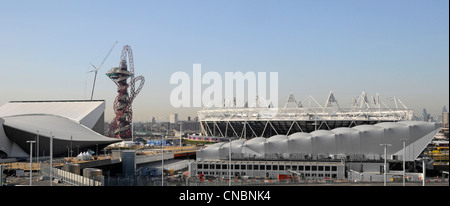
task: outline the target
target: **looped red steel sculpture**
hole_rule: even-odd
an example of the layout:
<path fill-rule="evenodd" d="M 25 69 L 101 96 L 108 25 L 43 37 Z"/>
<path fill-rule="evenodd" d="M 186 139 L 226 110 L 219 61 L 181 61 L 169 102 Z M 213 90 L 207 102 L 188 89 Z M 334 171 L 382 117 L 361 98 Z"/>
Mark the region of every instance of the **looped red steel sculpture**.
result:
<path fill-rule="evenodd" d="M 114 137 L 121 139 L 130 139 L 132 136 L 131 126 L 132 120 L 132 103 L 137 94 L 141 91 L 144 84 L 145 80 L 143 76 L 139 76 L 135 77 L 134 72 L 134 67 L 133 56 L 131 48 L 129 45 L 125 45 L 123 48 L 119 67 L 114 67 L 110 69 L 108 73 L 105 74 L 114 81 L 118 88 L 117 90 L 118 94 L 114 102 L 113 108 L 116 115 L 114 119 L 110 122 L 110 129 L 109 131 L 110 137 L 112 132 L 114 132 Z M 135 85 L 139 80 L 139 85 L 137 89 L 135 89 Z M 127 82 L 128 78 L 131 78 L 129 82 Z M 127 55 L 128 57 L 128 66 L 127 63 Z"/>

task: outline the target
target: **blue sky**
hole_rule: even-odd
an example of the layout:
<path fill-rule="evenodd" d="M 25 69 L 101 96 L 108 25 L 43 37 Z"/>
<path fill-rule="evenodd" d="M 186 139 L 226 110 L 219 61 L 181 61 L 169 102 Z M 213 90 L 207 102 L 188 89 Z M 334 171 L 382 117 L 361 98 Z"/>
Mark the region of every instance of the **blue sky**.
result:
<path fill-rule="evenodd" d="M 449 2 L 445 0 L 422 1 L 406 0 L 391 1 L 331 0 L 287 0 L 275 1 L 253 0 L 226 1 L 222 0 L 208 1 L 177 0 L 159 1 L 21 1 L 0 0 L 0 57 L 2 81 L 0 81 L 0 105 L 13 100 L 88 99 L 93 79 L 90 63 L 98 66 L 116 40 L 117 45 L 99 72 L 94 98 L 107 100 L 106 119 L 113 119 L 112 103 L 116 94 L 116 85 L 104 75 L 110 68 L 118 65 L 122 46 L 128 44 L 133 48 L 136 75 L 143 75 L 146 80 L 144 88 L 136 98 L 133 107 L 136 120 L 147 121 L 154 117 L 162 120 L 167 119 L 170 113 L 179 113 L 181 118 L 196 115 L 197 108 L 174 108 L 170 105 L 169 94 L 177 86 L 169 84 L 170 76 L 178 70 L 192 74 L 192 64 L 202 63 L 202 72 L 214 71 L 223 74 L 227 72 L 279 72 L 279 99 L 282 103 L 292 91 L 299 101 L 311 95 L 323 103 L 331 89 L 342 106 L 348 106 L 352 97 L 358 97 L 363 90 L 372 96 L 379 92 L 383 98 L 397 96 L 420 117 L 424 107 L 436 117 L 449 102 Z"/>

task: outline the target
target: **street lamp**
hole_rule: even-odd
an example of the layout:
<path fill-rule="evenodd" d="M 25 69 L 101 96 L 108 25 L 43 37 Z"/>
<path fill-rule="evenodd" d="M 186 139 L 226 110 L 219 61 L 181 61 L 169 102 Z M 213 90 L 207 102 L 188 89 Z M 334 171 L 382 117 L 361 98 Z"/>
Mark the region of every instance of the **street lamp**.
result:
<path fill-rule="evenodd" d="M 231 137 L 229 140 L 229 164 L 228 168 L 229 172 L 229 186 L 231 186 L 231 148 L 232 150 Z"/>
<path fill-rule="evenodd" d="M 50 186 L 52 186 L 53 178 L 53 139 L 54 137 L 51 130 L 50 135 L 50 165 L 49 169 L 50 181 Z"/>
<path fill-rule="evenodd" d="M 430 159 L 427 157 L 421 157 L 423 158 L 419 158 L 418 160 L 422 160 L 423 176 L 422 186 L 425 186 L 426 178 L 426 160 Z"/>
<path fill-rule="evenodd" d="M 421 185 L 425 186 L 425 185 L 426 179 L 425 181 L 426 177 L 426 162 L 425 162 L 427 158 L 423 157 L 425 158 L 422 158 L 423 164 L 423 184 Z"/>
<path fill-rule="evenodd" d="M 74 157 L 73 156 L 73 153 L 72 155 L 73 151 L 73 138 L 71 134 L 70 145 L 70 158 Z"/>
<path fill-rule="evenodd" d="M 182 144 L 182 140 L 183 132 L 182 134 L 183 129 L 182 125 L 184 125 L 182 123 L 184 122 L 180 121 L 180 149 L 181 151 Z"/>
<path fill-rule="evenodd" d="M 37 140 L 36 147 L 36 155 L 37 153 L 36 157 L 36 160 L 38 164 L 38 168 L 40 169 L 39 153 L 39 130 L 35 130 L 37 131 L 37 135 L 36 140 Z"/>
<path fill-rule="evenodd" d="M 30 186 L 32 186 L 32 151 L 33 153 L 32 148 L 33 143 L 37 142 L 35 141 L 27 141 L 27 143 L 30 143 Z"/>
<path fill-rule="evenodd" d="M 380 146 L 384 146 L 384 186 L 386 186 L 387 176 L 387 147 L 389 146 L 393 146 L 390 144 L 380 144 Z"/>
<path fill-rule="evenodd" d="M 404 138 L 400 140 L 404 141 L 403 142 L 403 158 L 402 156 L 403 162 L 403 175 L 402 173 L 403 179 L 402 177 L 403 181 L 403 186 L 405 186 L 405 162 L 406 150 L 405 152 L 406 145 L 406 141 L 410 139 Z"/>
<path fill-rule="evenodd" d="M 162 149 L 162 166 L 161 170 L 162 174 L 162 178 L 161 182 L 162 180 L 162 185 L 160 186 L 164 186 L 164 144 L 163 146 L 164 139 L 164 135 L 162 135 L 161 147 Z"/>

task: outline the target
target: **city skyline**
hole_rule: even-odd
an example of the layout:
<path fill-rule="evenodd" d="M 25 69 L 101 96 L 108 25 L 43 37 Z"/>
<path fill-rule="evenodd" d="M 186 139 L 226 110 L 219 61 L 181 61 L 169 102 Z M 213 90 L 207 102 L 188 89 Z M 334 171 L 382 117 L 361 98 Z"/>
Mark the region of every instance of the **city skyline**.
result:
<path fill-rule="evenodd" d="M 120 1 L 2 1 L 0 5 L 5 10 L 0 14 L 1 38 L 0 58 L 3 79 L 0 85 L 0 106 L 10 101 L 37 100 L 90 99 L 94 73 L 86 73 L 93 69 L 91 64 L 98 66 L 116 41 L 118 43 L 98 73 L 94 98 L 106 101 L 105 121 L 110 121 L 114 116 L 112 105 L 117 94 L 115 84 L 104 74 L 112 67 L 119 66 L 121 46 L 130 45 L 133 50 L 136 75 L 144 75 L 146 82 L 140 94 L 133 103 L 134 121 L 150 122 L 154 116 L 157 121 L 168 120 L 170 114 L 177 113 L 180 119 L 197 116 L 197 111 L 204 107 L 173 108 L 170 103 L 170 92 L 177 86 L 169 84 L 170 76 L 177 71 L 182 71 L 192 76 L 192 64 L 202 64 L 202 73 L 213 71 L 222 75 L 226 72 L 278 72 L 279 84 L 279 104 L 282 108 L 291 91 L 299 101 L 310 95 L 323 104 L 331 90 L 342 107 L 350 107 L 352 98 L 364 91 L 370 96 L 380 93 L 383 100 L 394 96 L 400 98 L 407 107 L 414 110 L 414 115 L 421 118 L 424 107 L 436 119 L 444 106 L 449 107 L 449 1 L 380 1 L 366 2 L 346 0 L 342 1 L 175 1 L 136 1 L 124 3 Z M 201 89 L 209 87 L 204 84 Z"/>

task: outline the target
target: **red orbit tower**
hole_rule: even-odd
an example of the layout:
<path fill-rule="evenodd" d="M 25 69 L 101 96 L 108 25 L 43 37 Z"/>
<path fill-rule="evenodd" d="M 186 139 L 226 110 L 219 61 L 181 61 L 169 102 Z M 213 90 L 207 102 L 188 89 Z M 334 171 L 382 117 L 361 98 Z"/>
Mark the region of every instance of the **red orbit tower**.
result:
<path fill-rule="evenodd" d="M 109 131 L 110 135 L 114 131 L 114 137 L 121 139 L 130 139 L 132 136 L 131 126 L 132 120 L 132 103 L 137 94 L 140 92 L 144 84 L 145 80 L 143 76 L 139 76 L 135 77 L 134 72 L 134 65 L 132 51 L 130 45 L 125 45 L 123 48 L 119 67 L 114 67 L 110 69 L 108 73 L 105 74 L 114 81 L 118 88 L 117 89 L 118 94 L 116 98 L 113 106 L 116 116 L 111 122 Z M 135 82 L 140 81 L 139 85 L 137 89 L 135 89 Z M 128 64 L 127 66 L 127 55 L 128 57 Z M 130 78 L 129 83 L 127 80 Z"/>

